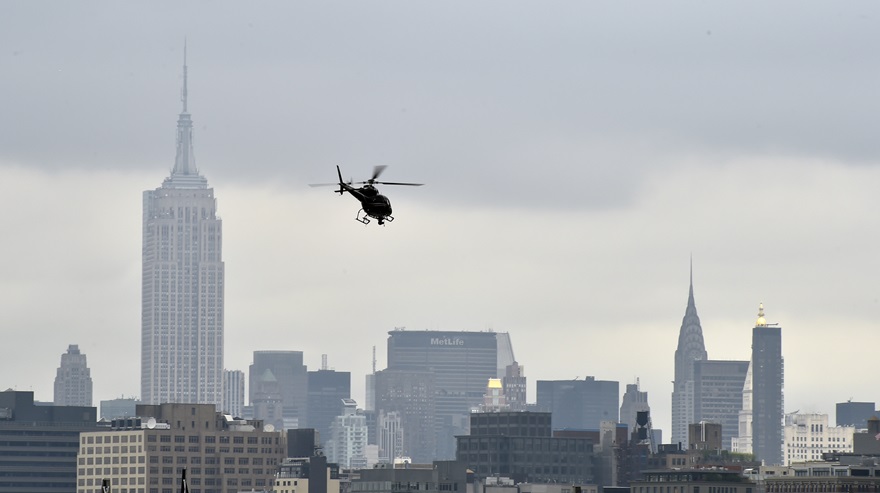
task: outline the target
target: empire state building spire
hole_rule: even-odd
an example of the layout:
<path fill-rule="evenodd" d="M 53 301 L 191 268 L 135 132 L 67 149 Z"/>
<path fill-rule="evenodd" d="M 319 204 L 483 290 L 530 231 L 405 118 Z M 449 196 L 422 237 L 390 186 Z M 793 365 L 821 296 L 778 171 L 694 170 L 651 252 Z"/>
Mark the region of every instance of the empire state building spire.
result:
<path fill-rule="evenodd" d="M 174 188 L 207 188 L 207 181 L 200 176 L 196 166 L 193 148 L 193 124 L 187 107 L 188 103 L 188 92 L 187 88 L 188 78 L 186 59 L 186 43 L 184 49 L 183 78 L 183 85 L 181 93 L 182 111 L 179 115 L 177 126 L 177 135 L 175 164 L 170 177 L 166 182 Z"/>

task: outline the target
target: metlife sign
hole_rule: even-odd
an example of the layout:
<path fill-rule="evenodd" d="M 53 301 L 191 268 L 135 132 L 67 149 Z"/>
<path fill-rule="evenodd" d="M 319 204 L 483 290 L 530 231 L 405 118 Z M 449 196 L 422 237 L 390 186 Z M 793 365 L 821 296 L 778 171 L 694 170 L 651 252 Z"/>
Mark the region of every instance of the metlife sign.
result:
<path fill-rule="evenodd" d="M 430 340 L 430 346 L 465 346 L 465 342 L 464 339 L 456 337 L 455 338 L 443 337 L 432 337 Z"/>
<path fill-rule="evenodd" d="M 420 348 L 424 350 L 443 350 L 447 349 L 476 350 L 493 350 L 497 345 L 495 333 L 487 332 L 443 331 L 409 331 L 397 330 L 389 332 L 389 348 Z"/>

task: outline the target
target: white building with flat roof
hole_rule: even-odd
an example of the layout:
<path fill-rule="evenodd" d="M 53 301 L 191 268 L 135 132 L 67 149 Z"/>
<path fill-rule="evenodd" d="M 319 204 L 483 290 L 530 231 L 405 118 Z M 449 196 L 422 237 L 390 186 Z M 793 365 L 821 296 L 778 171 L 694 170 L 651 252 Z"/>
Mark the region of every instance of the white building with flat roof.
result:
<path fill-rule="evenodd" d="M 788 466 L 794 463 L 822 460 L 822 454 L 831 452 L 844 453 L 853 453 L 853 438 L 855 431 L 854 426 L 829 426 L 829 414 L 809 413 L 801 414 L 789 414 L 785 416 L 784 439 L 784 465 Z"/>

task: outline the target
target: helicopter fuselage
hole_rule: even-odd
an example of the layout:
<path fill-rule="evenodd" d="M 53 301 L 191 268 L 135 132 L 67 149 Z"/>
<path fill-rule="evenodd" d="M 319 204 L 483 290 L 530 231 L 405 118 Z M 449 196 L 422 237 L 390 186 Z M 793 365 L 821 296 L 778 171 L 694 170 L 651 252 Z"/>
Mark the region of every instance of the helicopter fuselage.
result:
<path fill-rule="evenodd" d="M 366 185 L 362 187 L 354 187 L 345 183 L 340 183 L 341 188 L 337 193 L 347 192 L 360 201 L 363 210 L 365 214 L 378 220 L 379 224 L 383 224 L 386 219 L 388 219 L 392 212 L 392 208 L 389 199 L 385 196 L 379 193 L 377 189 L 371 185 Z"/>

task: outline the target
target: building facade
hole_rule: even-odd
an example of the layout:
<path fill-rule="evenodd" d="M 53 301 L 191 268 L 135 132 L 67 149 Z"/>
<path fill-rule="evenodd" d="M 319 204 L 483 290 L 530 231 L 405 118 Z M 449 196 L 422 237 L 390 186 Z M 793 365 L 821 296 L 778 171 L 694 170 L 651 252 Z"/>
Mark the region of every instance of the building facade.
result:
<path fill-rule="evenodd" d="M 307 368 L 303 363 L 303 353 L 299 351 L 267 350 L 269 351 L 254 351 L 253 362 L 249 368 L 249 383 L 248 387 L 249 401 L 254 409 L 254 418 L 264 420 L 279 429 L 305 427 L 308 420 L 308 373 Z"/>
<path fill-rule="evenodd" d="M 494 476 L 509 477 L 517 483 L 573 483 L 586 484 L 593 483 L 593 440 L 585 437 L 556 437 L 552 435 L 551 413 L 522 411 L 518 412 L 471 413 L 470 435 L 458 436 L 456 459 L 473 470 L 475 478 L 485 478 Z"/>
<path fill-rule="evenodd" d="M 836 422 L 837 426 L 852 426 L 859 430 L 867 429 L 867 420 L 874 416 L 880 416 L 880 412 L 876 411 L 876 402 L 858 402 L 849 401 L 836 404 Z"/>
<path fill-rule="evenodd" d="M 245 376 L 243 371 L 239 370 L 224 370 L 223 375 L 223 403 L 220 408 L 222 412 L 229 414 L 236 417 L 243 417 L 246 394 L 245 396 Z"/>
<path fill-rule="evenodd" d="M 782 444 L 783 440 L 783 386 L 784 376 L 781 334 L 781 327 L 775 324 L 768 324 L 764 318 L 763 305 L 761 303 L 756 326 L 752 329 L 752 447 L 755 458 L 769 465 L 783 464 Z"/>
<path fill-rule="evenodd" d="M 187 109 L 187 69 L 184 61 L 183 108 L 177 124 L 177 150 L 174 168 L 159 189 L 144 191 L 143 199 L 141 390 L 142 402 L 154 404 L 174 402 L 222 404 L 224 320 L 224 264 L 222 258 L 222 223 L 218 215 L 214 191 L 196 168 L 192 143 L 193 124 Z"/>
<path fill-rule="evenodd" d="M 737 436 L 739 415 L 743 402 L 743 390 L 749 365 L 749 361 L 705 360 L 694 361 L 694 422 L 711 422 L 720 424 L 722 433 L 722 449 L 731 450 L 733 437 Z"/>
<path fill-rule="evenodd" d="M 399 415 L 403 446 L 398 455 L 410 456 L 416 463 L 430 463 L 437 449 L 436 444 L 437 435 L 435 413 L 435 373 L 428 371 L 387 369 L 375 373 L 377 411 L 379 415 L 395 413 Z"/>
<path fill-rule="evenodd" d="M 829 453 L 838 454 L 853 453 L 854 426 L 829 426 L 829 418 L 828 414 L 810 413 L 801 413 L 785 415 L 784 440 L 784 460 L 783 465 L 787 466 L 797 462 L 818 461 L 823 459 L 823 454 Z"/>
<path fill-rule="evenodd" d="M 178 404 L 138 405 L 139 419 L 119 420 L 113 429 L 80 433 L 76 493 L 91 493 L 98 490 L 103 479 L 111 478 L 111 490 L 115 493 L 165 493 L 178 491 L 182 469 L 187 469 L 187 483 L 190 493 L 236 493 L 240 491 L 263 490 L 270 488 L 278 466 L 286 455 L 286 446 L 282 432 L 266 432 L 259 421 L 248 422 L 215 412 L 215 405 Z"/>
<path fill-rule="evenodd" d="M 506 368 L 514 362 L 512 347 L 509 334 L 492 332 L 444 331 L 416 331 L 394 330 L 389 332 L 387 357 L 389 370 L 416 370 L 432 372 L 435 377 L 435 388 L 436 450 L 427 460 L 452 458 L 455 453 L 454 435 L 466 433 L 469 413 L 482 403 L 488 378 L 502 378 L 505 374 Z"/>
<path fill-rule="evenodd" d="M 455 461 L 434 461 L 433 463 L 421 464 L 406 463 L 398 466 L 391 466 L 362 470 L 357 478 L 351 478 L 350 493 L 411 493 L 415 491 L 427 493 L 468 492 L 468 475 L 466 465 Z"/>
<path fill-rule="evenodd" d="M 672 443 L 686 444 L 688 439 L 688 425 L 694 422 L 694 362 L 708 359 L 699 317 L 695 305 L 693 283 L 693 270 L 691 265 L 689 292 L 686 310 L 680 329 L 677 348 L 675 354 L 674 376 L 672 398 L 672 420 L 671 439 Z"/>
<path fill-rule="evenodd" d="M 344 408 L 343 401 L 351 397 L 351 373 L 326 369 L 320 370 L 307 372 L 307 411 L 308 421 L 305 425 L 318 431 L 321 437 L 330 437 L 330 424 L 336 419 L 335 418 L 344 414 Z"/>
<path fill-rule="evenodd" d="M 537 407 L 543 411 L 552 413 L 554 430 L 568 429 L 588 429 L 595 430 L 599 429 L 602 421 L 619 422 L 619 405 L 620 399 L 619 382 L 597 380 L 592 376 L 588 376 L 583 380 L 561 380 L 551 381 L 539 380 L 536 387 L 537 401 Z"/>
<path fill-rule="evenodd" d="M 527 406 L 527 379 L 525 375 L 524 366 L 514 361 L 512 364 L 507 366 L 502 381 L 503 392 L 506 399 L 506 403 L 510 410 L 525 410 Z"/>
<path fill-rule="evenodd" d="M 52 406 L 34 405 L 34 393 L 8 390 L 0 393 L 0 492 L 57 493 L 69 493 L 76 490 L 77 478 L 77 455 L 80 433 L 95 430 L 97 426 L 96 408 L 92 407 L 74 406 Z"/>
<path fill-rule="evenodd" d="M 69 345 L 67 352 L 62 354 L 60 365 L 57 371 L 54 383 L 54 405 L 59 406 L 92 406 L 93 394 L 93 383 L 87 363 L 86 355 L 80 352 L 78 345 Z"/>
<path fill-rule="evenodd" d="M 109 421 L 114 419 L 132 417 L 136 416 L 136 406 L 143 403 L 134 398 L 130 398 L 120 397 L 121 398 L 100 401 L 100 419 Z"/>
<path fill-rule="evenodd" d="M 346 398 L 343 403 L 343 410 L 341 415 L 336 417 L 331 423 L 329 436 L 324 442 L 324 449 L 329 461 L 337 464 L 344 469 L 362 469 L 368 467 L 366 450 L 367 444 L 367 426 L 365 417 L 358 413 L 356 401 Z"/>

